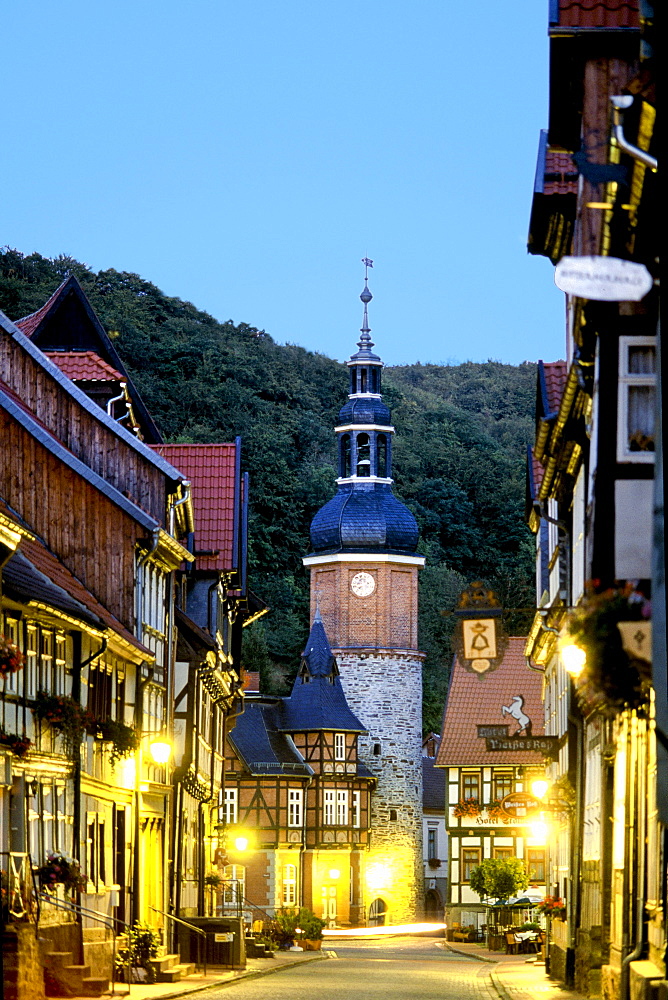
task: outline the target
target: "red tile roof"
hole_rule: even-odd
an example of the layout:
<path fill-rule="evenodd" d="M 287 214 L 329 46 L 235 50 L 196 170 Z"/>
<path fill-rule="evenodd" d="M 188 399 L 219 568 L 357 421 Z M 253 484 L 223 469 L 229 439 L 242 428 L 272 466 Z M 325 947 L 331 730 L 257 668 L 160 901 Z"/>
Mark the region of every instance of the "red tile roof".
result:
<path fill-rule="evenodd" d="M 73 381 L 124 381 L 125 377 L 93 351 L 44 351 L 45 355 L 58 366 L 63 373 Z"/>
<path fill-rule="evenodd" d="M 558 194 L 577 194 L 578 186 L 578 173 L 570 154 L 565 152 L 557 152 L 547 149 L 544 176 L 543 194 L 547 195 Z"/>
<path fill-rule="evenodd" d="M 109 611 L 97 599 L 39 538 L 34 541 L 23 537 L 19 547 L 21 552 L 39 572 L 43 573 L 50 581 L 63 590 L 95 615 L 110 629 L 150 659 L 154 658 L 153 654 Z M 0 509 L 4 515 L 17 524 L 22 524 L 4 502 L 0 501 Z"/>
<path fill-rule="evenodd" d="M 588 28 L 639 28 L 639 0 L 559 0 L 559 27 Z"/>
<path fill-rule="evenodd" d="M 43 319 L 49 312 L 55 300 L 68 279 L 65 279 L 58 287 L 41 308 L 27 316 L 15 321 L 15 324 L 26 336 L 31 337 Z"/>
<path fill-rule="evenodd" d="M 547 394 L 547 401 L 549 405 L 548 413 L 556 413 L 559 409 L 567 378 L 567 365 L 565 361 L 560 360 L 555 362 L 542 362 L 545 378 L 545 382 Z"/>
<path fill-rule="evenodd" d="M 509 725 L 509 736 L 514 734 L 517 724 L 513 718 L 502 713 L 502 706 L 510 707 L 513 698 L 519 695 L 524 698 L 523 711 L 532 721 L 532 736 L 544 735 L 542 692 L 542 675 L 527 666 L 524 654 L 525 638 L 510 638 L 502 661 L 496 670 L 480 675 L 467 671 L 456 659 L 452 672 L 439 749 L 436 761 L 437 766 L 525 764 L 542 762 L 542 754 L 535 752 L 500 753 L 486 750 L 485 738 L 477 738 L 477 725 Z"/>
<path fill-rule="evenodd" d="M 236 456 L 236 445 L 232 443 L 214 444 L 162 444 L 149 446 L 176 467 L 191 484 L 195 521 L 195 550 L 216 553 L 209 556 L 197 556 L 197 568 L 205 570 L 229 570 L 234 568 L 234 523 Z"/>

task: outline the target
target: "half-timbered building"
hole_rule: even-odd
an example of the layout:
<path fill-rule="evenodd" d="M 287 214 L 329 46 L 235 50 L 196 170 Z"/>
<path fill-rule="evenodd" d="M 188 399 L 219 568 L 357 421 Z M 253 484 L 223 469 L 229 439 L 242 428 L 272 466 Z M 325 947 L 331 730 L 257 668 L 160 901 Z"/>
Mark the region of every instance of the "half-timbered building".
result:
<path fill-rule="evenodd" d="M 358 925 L 364 918 L 366 899 L 364 872 L 370 837 L 370 793 L 375 782 L 372 774 L 358 756 L 358 737 L 366 731 L 347 705 L 336 664 L 320 615 L 316 615 L 291 695 L 283 699 L 246 693 L 245 709 L 228 737 L 224 796 L 225 856 L 220 856 L 231 899 L 241 895 L 254 918 L 261 908 L 270 913 L 283 906 L 307 906 L 331 925 Z"/>

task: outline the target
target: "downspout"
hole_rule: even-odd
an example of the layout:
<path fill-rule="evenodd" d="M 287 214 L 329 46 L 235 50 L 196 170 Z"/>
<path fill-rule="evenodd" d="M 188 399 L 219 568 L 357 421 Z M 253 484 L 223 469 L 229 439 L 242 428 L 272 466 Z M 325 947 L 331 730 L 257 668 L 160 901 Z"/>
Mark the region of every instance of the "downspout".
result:
<path fill-rule="evenodd" d="M 618 95 L 609 97 L 613 107 L 613 119 L 612 134 L 620 149 L 655 172 L 658 167 L 658 160 L 645 151 L 629 143 L 624 136 L 622 120 L 622 113 L 633 105 L 634 98 L 630 95 Z"/>
<path fill-rule="evenodd" d="M 108 400 L 107 405 L 107 415 L 113 418 L 113 405 L 117 402 L 119 402 L 126 399 L 126 395 L 125 391 L 126 387 L 126 382 L 119 382 L 122 391 L 119 395 Z"/>
<path fill-rule="evenodd" d="M 625 1000 L 630 997 L 630 964 L 640 959 L 643 953 L 645 944 L 645 858 L 647 794 L 646 783 L 646 744 L 647 731 L 645 727 L 645 738 L 641 740 L 638 735 L 639 721 L 635 713 L 632 719 L 634 724 L 636 752 L 637 754 L 636 779 L 634 783 L 635 797 L 630 800 L 634 803 L 636 823 L 635 840 L 633 836 L 633 826 L 630 831 L 630 840 L 635 843 L 636 855 L 636 870 L 635 903 L 636 907 L 634 935 L 635 944 L 633 949 L 622 961 L 620 988 L 620 997 Z"/>

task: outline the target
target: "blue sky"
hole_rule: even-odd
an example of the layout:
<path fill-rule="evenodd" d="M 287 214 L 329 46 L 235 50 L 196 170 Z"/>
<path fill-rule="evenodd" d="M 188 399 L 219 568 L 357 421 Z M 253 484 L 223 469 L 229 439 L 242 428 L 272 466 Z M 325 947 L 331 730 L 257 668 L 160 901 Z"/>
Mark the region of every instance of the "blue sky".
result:
<path fill-rule="evenodd" d="M 526 241 L 539 131 L 547 123 L 547 0 L 455 2 L 451 0 L 303 2 L 299 0 L 190 0 L 116 0 L 112 3 L 36 1 L 8 6 L 3 15 L 5 172 L 0 241 L 27 253 L 70 254 L 93 267 L 132 271 L 219 318 L 254 324 L 281 342 L 293 342 L 343 360 L 352 352 L 361 320 L 362 256 L 372 257 L 370 322 L 379 352 L 388 364 L 496 359 L 508 362 L 563 357 L 563 296 L 555 289 L 550 262 L 526 255 Z"/>

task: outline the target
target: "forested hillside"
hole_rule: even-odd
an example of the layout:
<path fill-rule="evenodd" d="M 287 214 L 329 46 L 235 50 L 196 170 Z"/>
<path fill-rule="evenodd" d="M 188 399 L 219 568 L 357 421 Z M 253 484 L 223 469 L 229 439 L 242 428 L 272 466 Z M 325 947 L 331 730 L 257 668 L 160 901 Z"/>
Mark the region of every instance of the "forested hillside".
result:
<path fill-rule="evenodd" d="M 266 683 L 278 686 L 295 671 L 308 631 L 308 583 L 300 558 L 309 550 L 308 529 L 313 514 L 334 492 L 335 421 L 348 389 L 345 365 L 294 345 L 277 345 L 267 333 L 245 323 L 221 322 L 133 274 L 111 270 L 96 273 L 68 256 L 52 260 L 7 249 L 0 252 L 0 308 L 15 320 L 39 308 L 68 273 L 75 273 L 132 375 L 162 433 L 171 441 L 221 441 L 242 435 L 244 464 L 251 477 L 250 559 L 252 588 L 273 608 L 271 614 L 248 630 L 245 653 L 249 669 L 261 668 Z M 413 510 L 421 529 L 420 551 L 428 557 L 421 579 L 420 645 L 428 654 L 424 672 L 424 727 L 438 729 L 451 655 L 452 617 L 444 616 L 467 581 L 480 577 L 496 589 L 508 610 L 505 627 L 514 635 L 527 626 L 526 608 L 533 600 L 532 540 L 523 520 L 525 448 L 532 435 L 535 365 L 486 364 L 418 365 L 385 368 L 383 390 L 397 430 L 394 449 L 395 492 Z M 456 350 L 468 331 L 444 330 L 444 353 Z M 341 330 L 342 350 L 355 350 L 356 330 Z M 377 331 L 377 347 L 382 357 L 382 331 Z"/>

